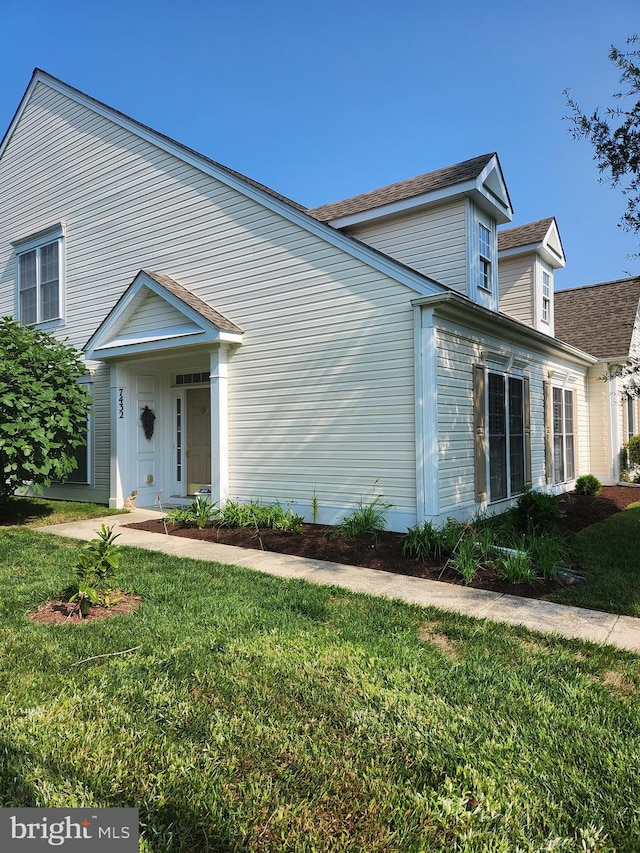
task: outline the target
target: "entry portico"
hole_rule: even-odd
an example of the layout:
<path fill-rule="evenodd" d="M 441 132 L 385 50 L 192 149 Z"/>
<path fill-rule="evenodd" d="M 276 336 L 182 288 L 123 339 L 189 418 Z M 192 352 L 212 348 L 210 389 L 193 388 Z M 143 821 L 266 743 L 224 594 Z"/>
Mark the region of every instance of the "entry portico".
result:
<path fill-rule="evenodd" d="M 176 502 L 201 489 L 210 490 L 211 501 L 224 501 L 228 496 L 228 361 L 232 350 L 242 343 L 242 330 L 171 278 L 142 269 L 85 346 L 87 360 L 106 362 L 110 368 L 111 424 L 111 478 L 110 506 L 121 507 L 132 492 L 136 492 L 138 506 L 151 506 L 158 501 Z M 141 417 L 146 409 L 150 422 L 145 430 Z"/>

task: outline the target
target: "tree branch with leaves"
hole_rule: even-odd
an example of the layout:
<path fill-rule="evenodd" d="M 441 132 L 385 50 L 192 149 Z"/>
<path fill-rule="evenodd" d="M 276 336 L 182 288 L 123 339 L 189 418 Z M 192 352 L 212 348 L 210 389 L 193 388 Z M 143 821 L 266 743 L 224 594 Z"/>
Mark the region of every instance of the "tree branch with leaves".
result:
<path fill-rule="evenodd" d="M 571 124 L 571 133 L 574 139 L 587 139 L 594 147 L 594 156 L 602 181 L 620 188 L 626 199 L 626 209 L 620 219 L 619 226 L 634 233 L 640 232 L 640 96 L 640 38 L 635 34 L 627 39 L 627 50 L 621 50 L 612 45 L 609 52 L 609 58 L 619 70 L 621 89 L 612 95 L 620 103 L 616 106 L 607 107 L 603 113 L 598 107 L 590 114 L 584 112 L 567 89 L 564 94 L 572 115 L 565 117 Z"/>

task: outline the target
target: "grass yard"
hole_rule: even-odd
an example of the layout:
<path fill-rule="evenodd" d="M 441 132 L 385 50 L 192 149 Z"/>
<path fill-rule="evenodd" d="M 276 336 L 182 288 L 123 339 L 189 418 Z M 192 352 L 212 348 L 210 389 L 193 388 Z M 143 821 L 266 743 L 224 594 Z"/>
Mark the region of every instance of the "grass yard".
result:
<path fill-rule="evenodd" d="M 74 520 L 121 514 L 127 510 L 111 509 L 102 504 L 35 498 L 16 497 L 0 503 L 0 527 L 10 525 L 42 526 L 66 523 Z"/>
<path fill-rule="evenodd" d="M 635 503 L 604 521 L 582 530 L 571 542 L 571 551 L 585 571 L 588 581 L 585 585 L 569 587 L 561 591 L 545 596 L 549 600 L 594 609 L 640 617 L 640 503 Z"/>
<path fill-rule="evenodd" d="M 125 548 L 118 580 L 144 597 L 143 607 L 133 614 L 76 626 L 34 624 L 26 612 L 68 585 L 79 544 L 22 527 L 0 529 L 0 679 L 0 806 L 134 806 L 140 808 L 143 851 L 358 851 L 501 853 L 556 851 L 638 852 L 640 841 L 640 657 L 575 641 L 540 637 L 526 631 L 296 581 L 285 581 L 235 568 Z"/>

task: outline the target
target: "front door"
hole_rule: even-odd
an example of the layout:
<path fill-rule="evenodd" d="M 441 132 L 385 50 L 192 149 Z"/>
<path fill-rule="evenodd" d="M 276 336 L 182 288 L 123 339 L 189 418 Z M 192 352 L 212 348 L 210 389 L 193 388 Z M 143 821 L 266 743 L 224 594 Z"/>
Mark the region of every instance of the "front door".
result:
<path fill-rule="evenodd" d="M 201 488 L 210 488 L 211 482 L 211 423 L 210 388 L 191 388 L 187 392 L 187 410 L 186 414 L 187 438 L 186 445 L 188 493 L 193 494 Z"/>

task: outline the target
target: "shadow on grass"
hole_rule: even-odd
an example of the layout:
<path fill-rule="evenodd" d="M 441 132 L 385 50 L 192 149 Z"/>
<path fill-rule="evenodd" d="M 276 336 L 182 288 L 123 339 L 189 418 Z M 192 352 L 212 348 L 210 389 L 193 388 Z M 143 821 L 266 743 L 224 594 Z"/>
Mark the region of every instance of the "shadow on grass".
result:
<path fill-rule="evenodd" d="M 53 509 L 49 503 L 37 499 L 25 498 L 9 498 L 7 499 L 0 499 L 0 526 L 8 526 L 23 525 L 44 519 L 52 515 Z"/>

